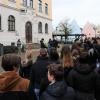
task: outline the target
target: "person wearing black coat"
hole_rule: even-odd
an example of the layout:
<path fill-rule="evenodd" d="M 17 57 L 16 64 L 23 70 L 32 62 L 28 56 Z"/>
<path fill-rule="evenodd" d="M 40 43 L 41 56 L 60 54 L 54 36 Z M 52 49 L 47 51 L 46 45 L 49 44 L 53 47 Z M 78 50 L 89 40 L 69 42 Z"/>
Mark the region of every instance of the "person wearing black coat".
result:
<path fill-rule="evenodd" d="M 100 67 L 95 71 L 97 72 L 96 81 L 96 82 L 95 95 L 96 100 L 100 100 Z"/>
<path fill-rule="evenodd" d="M 33 64 L 33 62 L 34 61 L 30 60 L 26 63 L 22 64 L 22 67 L 21 65 L 19 73 L 21 77 L 29 79 L 30 77 L 31 68 Z"/>
<path fill-rule="evenodd" d="M 47 51 L 45 49 L 41 49 L 40 51 L 40 55 L 38 56 L 37 60 L 33 65 L 31 70 L 30 79 L 30 84 L 29 89 L 30 93 L 34 93 L 32 91 L 34 90 L 36 94 L 38 100 L 39 98 L 39 94 L 40 90 L 41 86 L 40 88 L 42 82 L 46 80 L 47 73 L 49 62 L 48 63 Z"/>
<path fill-rule="evenodd" d="M 74 88 L 76 92 L 77 100 L 94 100 L 95 86 L 96 77 L 96 73 L 94 69 L 90 64 L 90 62 L 93 63 L 90 61 L 89 61 L 87 53 L 86 55 L 84 54 L 85 55 L 81 55 L 79 59 L 79 62 L 75 68 L 71 70 L 70 74 L 69 72 L 68 81 L 69 85 Z"/>
<path fill-rule="evenodd" d="M 64 45 L 62 48 L 61 53 L 61 62 L 63 66 L 64 70 L 64 78 L 66 83 L 69 84 L 67 82 L 67 78 L 69 73 L 73 68 L 74 66 L 74 62 L 71 51 L 70 47 L 68 45 Z"/>
<path fill-rule="evenodd" d="M 44 43 L 44 39 L 43 37 L 40 41 L 40 47 L 42 48 L 46 48 L 46 47 Z"/>
<path fill-rule="evenodd" d="M 73 88 L 67 86 L 67 85 L 64 81 L 63 79 L 64 75 L 64 71 L 62 66 L 58 64 L 51 64 L 48 69 L 48 79 L 50 82 L 50 83 L 45 91 L 45 93 L 44 91 L 40 98 L 40 100 L 76 100 L 75 96 L 75 92 L 74 92 Z"/>
<path fill-rule="evenodd" d="M 59 57 L 59 55 L 56 49 L 54 48 L 52 48 L 49 55 L 49 62 L 50 64 L 55 63 L 56 64 L 60 64 Z"/>
<path fill-rule="evenodd" d="M 31 95 L 27 92 L 19 91 L 8 91 L 10 92 L 0 93 L 0 100 L 36 100 L 36 98 Z"/>

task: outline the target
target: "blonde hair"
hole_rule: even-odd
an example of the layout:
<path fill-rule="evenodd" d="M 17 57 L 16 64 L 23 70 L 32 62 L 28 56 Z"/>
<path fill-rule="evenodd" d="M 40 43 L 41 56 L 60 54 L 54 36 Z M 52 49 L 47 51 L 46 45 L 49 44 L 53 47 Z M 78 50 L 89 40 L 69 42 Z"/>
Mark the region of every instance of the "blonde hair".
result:
<path fill-rule="evenodd" d="M 33 58 L 33 54 L 30 50 L 28 53 L 27 51 L 26 58 L 28 59 L 32 59 Z"/>
<path fill-rule="evenodd" d="M 27 49 L 29 50 L 26 50 L 25 56 L 25 60 L 26 62 L 30 60 L 33 60 L 33 50 L 31 49 Z"/>

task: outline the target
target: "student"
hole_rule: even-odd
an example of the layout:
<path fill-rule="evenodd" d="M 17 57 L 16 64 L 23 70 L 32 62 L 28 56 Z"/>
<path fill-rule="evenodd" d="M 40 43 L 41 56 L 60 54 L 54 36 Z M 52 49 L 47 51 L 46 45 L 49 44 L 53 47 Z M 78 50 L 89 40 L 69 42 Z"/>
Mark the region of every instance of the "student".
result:
<path fill-rule="evenodd" d="M 64 74 L 63 67 L 61 65 L 55 64 L 51 64 L 48 68 L 48 79 L 50 82 L 50 83 L 47 88 L 45 92 L 41 95 L 40 100 L 75 100 L 75 94 L 72 88 L 68 87 L 67 86 L 63 79 Z"/>
<path fill-rule="evenodd" d="M 76 63 L 75 68 L 70 71 L 68 78 L 69 85 L 75 89 L 76 93 L 77 100 L 94 100 L 95 86 L 96 77 L 96 73 L 94 69 L 94 65 L 92 64 L 91 60 L 86 52 L 84 53 L 82 53 L 77 61 L 77 65 Z"/>
<path fill-rule="evenodd" d="M 0 74 L 0 92 L 15 91 L 24 91 L 24 92 L 28 91 L 29 81 L 29 80 L 21 78 L 18 73 L 19 73 L 18 70 L 19 72 L 19 68 L 21 64 L 21 58 L 18 56 L 14 54 L 6 54 L 8 55 L 4 55 L 2 58 L 2 68 L 6 71 Z"/>
<path fill-rule="evenodd" d="M 18 53 L 21 54 L 21 43 L 20 39 L 18 39 L 17 44 L 18 49 Z"/>
<path fill-rule="evenodd" d="M 28 91 L 29 84 L 29 80 L 23 78 L 19 76 L 19 68 L 21 64 L 21 58 L 18 56 L 14 54 L 6 54 L 8 55 L 4 55 L 2 58 L 2 67 L 5 71 L 2 73 L 0 73 L 0 100 L 37 100 L 35 99 L 35 95 L 33 92 L 33 95 L 30 95 Z"/>
<path fill-rule="evenodd" d="M 64 69 L 64 78 L 67 84 L 67 79 L 69 72 L 73 69 L 74 65 L 73 57 L 72 56 L 71 51 L 68 45 L 64 45 L 61 51 L 61 62 Z"/>
<path fill-rule="evenodd" d="M 22 62 L 22 66 L 20 68 L 20 75 L 24 78 L 30 79 L 28 78 L 30 78 L 30 74 L 33 63 L 33 56 L 31 52 L 28 52 L 26 56 L 26 57 L 25 61 Z"/>
<path fill-rule="evenodd" d="M 33 89 L 36 95 L 37 99 L 38 100 L 39 100 L 39 97 L 41 85 L 42 82 L 44 84 L 46 81 L 44 81 L 48 78 L 46 76 L 48 69 L 47 68 L 49 64 L 48 60 L 47 51 L 47 50 L 42 48 L 40 51 L 40 55 L 38 56 L 36 61 L 33 65 L 31 70 L 30 79 L 30 83 L 29 90 L 32 95 L 33 93 Z M 42 86 L 44 88 L 43 84 Z"/>

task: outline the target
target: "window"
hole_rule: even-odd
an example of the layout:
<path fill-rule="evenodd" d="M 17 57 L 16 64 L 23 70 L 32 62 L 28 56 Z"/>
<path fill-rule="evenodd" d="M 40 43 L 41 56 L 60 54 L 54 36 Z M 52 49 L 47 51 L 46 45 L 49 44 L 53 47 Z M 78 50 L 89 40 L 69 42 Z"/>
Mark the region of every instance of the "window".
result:
<path fill-rule="evenodd" d="M 39 12 L 43 13 L 42 12 L 42 2 L 43 1 L 39 0 Z"/>
<path fill-rule="evenodd" d="M 17 1 L 15 0 L 8 0 L 15 3 Z"/>
<path fill-rule="evenodd" d="M 46 22 L 45 27 L 45 33 L 48 33 L 48 24 Z"/>
<path fill-rule="evenodd" d="M 40 21 L 38 24 L 38 33 L 42 33 L 42 23 Z"/>
<path fill-rule="evenodd" d="M 48 14 L 48 5 L 49 4 L 45 3 L 45 14 L 49 15 Z"/>
<path fill-rule="evenodd" d="M 0 16 L 0 31 L 1 29 L 1 14 Z"/>
<path fill-rule="evenodd" d="M 27 6 L 27 0 L 23 0 L 23 5 L 26 6 Z"/>
<path fill-rule="evenodd" d="M 33 8 L 33 0 L 30 0 L 30 7 Z"/>
<path fill-rule="evenodd" d="M 8 17 L 8 31 L 15 31 L 15 17 L 11 15 Z"/>

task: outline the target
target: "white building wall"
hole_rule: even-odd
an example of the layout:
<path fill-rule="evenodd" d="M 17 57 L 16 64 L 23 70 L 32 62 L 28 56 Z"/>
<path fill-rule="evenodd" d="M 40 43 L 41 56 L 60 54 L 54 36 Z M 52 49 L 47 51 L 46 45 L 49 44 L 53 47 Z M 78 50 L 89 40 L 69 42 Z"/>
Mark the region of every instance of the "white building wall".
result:
<path fill-rule="evenodd" d="M 2 30 L 0 32 L 0 43 L 4 43 L 2 44 L 6 45 L 8 44 L 9 45 L 12 43 L 10 42 L 15 42 L 17 37 L 16 38 L 16 33 L 19 28 L 18 29 L 19 26 L 18 25 L 20 21 L 18 21 L 20 20 L 15 17 L 18 16 L 19 16 L 18 12 L 15 10 L 9 9 L 5 7 L 1 6 L 0 7 L 0 12 L 2 13 L 0 13 L 2 17 L 1 21 L 2 19 L 2 24 L 1 22 L 2 26 Z M 8 31 L 8 19 L 9 15 L 13 15 L 14 16 L 16 20 L 16 26 L 15 24 L 16 28 L 16 31 L 14 32 Z M 20 31 L 20 30 L 19 29 L 19 31 Z"/>
<path fill-rule="evenodd" d="M 32 42 L 36 42 L 36 43 L 40 41 L 42 37 L 43 39 L 44 37 L 44 41 L 47 42 L 48 42 L 49 39 L 52 38 L 52 22 L 50 20 L 42 18 L 43 17 L 36 17 L 34 21 L 34 24 L 33 29 L 34 27 L 33 31 L 34 29 L 33 35 L 33 39 L 34 41 Z M 42 22 L 42 33 L 38 33 L 38 23 L 41 22 Z M 45 33 L 45 26 L 46 22 L 48 25 L 48 33 Z"/>
<path fill-rule="evenodd" d="M 12 41 L 13 42 L 15 42 L 16 43 L 19 38 L 20 38 L 22 42 L 26 43 L 25 32 L 25 26 L 26 22 L 30 21 L 32 24 L 32 39 L 33 43 L 39 43 L 40 39 L 43 38 L 45 39 L 45 43 L 46 42 L 50 39 L 48 38 L 52 38 L 52 21 L 41 17 L 34 16 L 34 13 L 32 9 L 27 9 L 27 13 L 21 13 L 20 11 L 7 7 L 1 6 L 0 4 L 0 12 L 2 19 L 2 30 L 0 30 L 0 43 L 3 43 L 5 45 L 10 45 Z M 9 15 L 13 15 L 15 18 L 15 29 L 16 31 L 14 32 L 8 31 L 8 17 Z M 38 33 L 38 22 L 41 21 L 42 23 L 43 32 L 42 34 Z M 45 34 L 45 23 L 48 23 L 48 34 Z"/>

